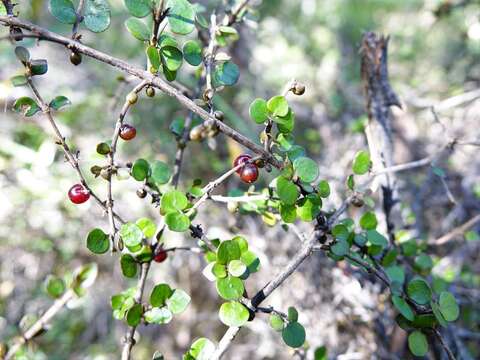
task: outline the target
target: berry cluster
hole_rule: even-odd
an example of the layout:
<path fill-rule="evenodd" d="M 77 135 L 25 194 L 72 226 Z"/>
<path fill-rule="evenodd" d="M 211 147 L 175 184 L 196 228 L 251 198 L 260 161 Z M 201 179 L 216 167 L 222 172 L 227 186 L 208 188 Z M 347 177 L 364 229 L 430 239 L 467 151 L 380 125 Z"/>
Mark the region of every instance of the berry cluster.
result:
<path fill-rule="evenodd" d="M 239 165 L 244 164 L 243 166 L 239 168 L 236 172 L 240 175 L 241 180 L 247 183 L 252 183 L 256 181 L 258 177 L 259 173 L 258 166 L 254 163 L 250 162 L 252 159 L 251 155 L 245 154 L 241 154 L 234 160 L 233 166 L 236 167 Z"/>

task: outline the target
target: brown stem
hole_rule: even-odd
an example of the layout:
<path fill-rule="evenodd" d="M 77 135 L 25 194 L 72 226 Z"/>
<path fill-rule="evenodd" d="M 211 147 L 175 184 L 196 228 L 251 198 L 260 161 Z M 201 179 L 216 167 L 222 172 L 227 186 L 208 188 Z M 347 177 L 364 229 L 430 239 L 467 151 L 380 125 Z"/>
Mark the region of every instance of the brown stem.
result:
<path fill-rule="evenodd" d="M 444 340 L 442 335 L 441 334 L 437 329 L 433 328 L 432 327 L 432 331 L 439 341 L 442 347 L 445 351 L 446 352 L 449 359 L 450 360 L 456 360 L 456 358 L 453 354 L 451 350 L 448 346 Z"/>
<path fill-rule="evenodd" d="M 30 31 L 37 35 L 39 39 L 45 40 L 63 45 L 70 49 L 105 63 L 132 75 L 144 80 L 150 81 L 152 85 L 158 88 L 166 94 L 175 98 L 184 106 L 192 112 L 204 120 L 206 126 L 215 126 L 224 134 L 262 157 L 272 165 L 280 169 L 284 165 L 271 154 L 267 152 L 260 146 L 254 143 L 246 137 L 219 120 L 197 105 L 180 91 L 164 80 L 142 69 L 131 65 L 124 61 L 70 39 L 49 31 L 43 28 L 21 19 L 5 16 L 0 16 L 0 23 L 25 29 Z"/>
<path fill-rule="evenodd" d="M 4 360 L 9 360 L 13 358 L 22 345 L 26 343 L 32 339 L 43 330 L 44 330 L 46 326 L 51 320 L 65 305 L 69 300 L 73 298 L 74 294 L 73 290 L 70 289 L 64 293 L 61 297 L 54 302 L 50 308 L 46 310 L 43 314 L 33 325 L 28 328 L 20 339 L 14 344 L 10 348 L 5 356 Z"/>
<path fill-rule="evenodd" d="M 55 134 L 57 139 L 57 143 L 62 147 L 64 153 L 67 160 L 76 172 L 83 186 L 88 190 L 91 195 L 104 211 L 108 212 L 108 209 L 104 201 L 102 201 L 96 193 L 90 188 L 82 171 L 80 168 L 77 156 L 72 153 L 69 147 L 59 129 L 51 113 L 51 110 L 47 103 L 42 98 L 30 77 L 28 77 L 27 80 L 28 84 L 32 91 L 44 114 L 47 118 Z M 125 224 L 125 222 L 120 216 L 113 212 L 113 216 L 120 222 Z"/>

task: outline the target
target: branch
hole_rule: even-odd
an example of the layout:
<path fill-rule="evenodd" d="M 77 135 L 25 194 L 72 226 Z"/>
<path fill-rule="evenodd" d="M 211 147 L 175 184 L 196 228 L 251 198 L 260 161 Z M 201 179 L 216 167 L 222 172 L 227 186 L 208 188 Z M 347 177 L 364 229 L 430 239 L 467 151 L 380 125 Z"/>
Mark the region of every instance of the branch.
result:
<path fill-rule="evenodd" d="M 444 235 L 439 238 L 428 241 L 429 246 L 430 245 L 441 245 L 446 243 L 450 241 L 456 237 L 457 236 L 462 235 L 477 223 L 480 222 L 480 214 L 478 214 L 463 224 L 457 227 L 448 233 Z"/>
<path fill-rule="evenodd" d="M 366 100 L 366 108 L 368 115 L 368 123 L 365 129 L 368 145 L 375 170 L 393 166 L 393 144 L 390 114 L 390 107 L 394 105 L 401 107 L 400 103 L 389 82 L 387 57 L 388 53 L 388 44 L 389 38 L 383 36 L 377 37 L 376 33 L 368 32 L 363 37 L 361 51 L 361 72 Z M 383 208 L 385 214 L 386 226 L 391 243 L 393 243 L 394 237 L 394 223 L 392 222 L 391 215 L 392 210 L 397 201 L 397 191 L 394 179 L 389 173 L 385 173 L 380 179 L 380 183 L 382 188 Z"/>
<path fill-rule="evenodd" d="M 323 230 L 315 230 L 308 241 L 304 243 L 304 244 L 291 261 L 269 282 L 264 287 L 264 288 L 255 294 L 251 300 L 249 306 L 250 310 L 256 310 L 261 303 L 293 273 L 294 273 L 303 262 L 313 252 L 314 247 L 317 243 L 319 238 L 326 234 L 344 211 L 346 210 L 352 199 L 352 197 L 348 197 L 343 203 L 328 220 L 327 229 Z M 230 327 L 220 340 L 219 345 L 210 360 L 217 360 L 222 357 L 241 328 L 235 327 Z"/>
<path fill-rule="evenodd" d="M 9 360 L 13 358 L 20 347 L 32 339 L 40 333 L 48 324 L 55 315 L 64 307 L 67 302 L 73 298 L 74 294 L 72 289 L 66 291 L 63 295 L 52 304 L 50 308 L 46 310 L 44 314 L 31 326 L 29 327 L 19 340 L 19 341 L 12 345 L 5 356 L 4 360 Z"/>
<path fill-rule="evenodd" d="M 259 155 L 272 165 L 278 168 L 282 168 L 283 164 L 271 154 L 267 152 L 260 146 L 254 143 L 246 137 L 217 119 L 202 108 L 197 105 L 180 91 L 164 80 L 142 69 L 131 65 L 124 61 L 70 39 L 49 31 L 22 19 L 5 16 L 0 16 L 0 23 L 11 26 L 16 26 L 30 31 L 37 35 L 38 39 L 45 40 L 63 45 L 69 49 L 85 55 L 107 64 L 141 79 L 146 80 L 169 96 L 176 98 L 178 102 L 205 121 L 205 126 L 215 126 L 224 134 Z"/>
<path fill-rule="evenodd" d="M 142 302 L 143 295 L 147 276 L 150 268 L 151 262 L 142 263 L 141 272 L 137 285 L 137 290 L 134 299 L 136 304 L 141 304 Z M 131 351 L 135 343 L 134 337 L 136 328 L 137 326 L 130 327 L 125 336 L 123 349 L 122 352 L 121 360 L 129 360 L 131 355 Z"/>
<path fill-rule="evenodd" d="M 108 156 L 109 167 L 108 171 L 107 190 L 107 199 L 106 204 L 110 227 L 110 232 L 109 236 L 112 247 L 112 251 L 116 250 L 115 249 L 115 237 L 117 230 L 115 223 L 113 207 L 114 202 L 112 196 L 112 172 L 115 165 L 115 157 L 119 135 L 119 133 L 125 117 L 131 105 L 127 99 L 124 104 L 117 120 L 112 138 L 110 149 Z M 133 89 L 132 92 L 137 94 L 139 92 L 149 83 L 144 80 Z"/>
<path fill-rule="evenodd" d="M 106 205 L 92 189 L 91 189 L 86 180 L 81 169 L 80 168 L 77 156 L 72 153 L 69 147 L 59 129 L 51 113 L 51 110 L 49 106 L 43 99 L 39 93 L 37 89 L 33 83 L 30 77 L 27 77 L 28 84 L 32 91 L 44 114 L 48 119 L 53 130 L 57 138 L 56 143 L 62 147 L 64 153 L 67 160 L 76 172 L 83 186 L 88 190 L 91 195 L 96 201 L 104 211 L 108 212 L 108 209 Z M 126 223 L 120 216 L 113 212 L 113 216 L 121 223 Z"/>
<path fill-rule="evenodd" d="M 437 329 L 433 328 L 432 327 L 432 331 L 439 341 L 441 345 L 447 354 L 449 360 L 456 360 L 456 359 L 451 350 L 445 342 L 441 334 Z"/>

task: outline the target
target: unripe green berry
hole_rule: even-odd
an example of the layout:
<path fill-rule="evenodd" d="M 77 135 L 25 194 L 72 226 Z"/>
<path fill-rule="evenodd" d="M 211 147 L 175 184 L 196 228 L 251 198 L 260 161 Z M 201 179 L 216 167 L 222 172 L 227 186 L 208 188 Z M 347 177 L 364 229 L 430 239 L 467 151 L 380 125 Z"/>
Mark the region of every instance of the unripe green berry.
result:
<path fill-rule="evenodd" d="M 126 99 L 130 105 L 134 105 L 138 100 L 138 96 L 137 93 L 133 92 L 132 92 L 127 95 Z"/>

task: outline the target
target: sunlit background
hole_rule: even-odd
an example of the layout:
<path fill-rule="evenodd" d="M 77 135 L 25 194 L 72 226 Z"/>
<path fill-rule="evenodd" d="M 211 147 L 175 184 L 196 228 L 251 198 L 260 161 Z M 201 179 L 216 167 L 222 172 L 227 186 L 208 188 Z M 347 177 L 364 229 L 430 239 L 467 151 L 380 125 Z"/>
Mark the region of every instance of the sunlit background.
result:
<path fill-rule="evenodd" d="M 225 112 L 227 123 L 254 140 L 262 129 L 248 119 L 248 107 L 253 98 L 277 95 L 292 77 L 304 82 L 307 88 L 305 96 L 288 98 L 297 116 L 295 138 L 320 165 L 321 177 L 330 181 L 333 193 L 325 208 L 337 207 L 345 195 L 345 179 L 355 152 L 366 147 L 362 126 L 366 119 L 360 74 L 360 43 L 363 32 L 371 30 L 390 36 L 389 59 L 392 85 L 402 102 L 402 109 L 394 109 L 394 127 L 396 163 L 409 162 L 434 153 L 454 137 L 471 141 L 480 139 L 480 5 L 478 1 L 354 0 L 324 1 L 318 0 L 251 1 L 255 12 L 239 27 L 240 39 L 228 51 L 241 69 L 240 83 L 216 96 L 215 106 Z M 85 247 L 85 235 L 94 227 L 108 228 L 108 220 L 92 200 L 78 207 L 68 201 L 67 191 L 77 180 L 73 169 L 66 163 L 45 118 L 39 115 L 27 119 L 9 111 L 15 98 L 31 95 L 26 87 L 13 88 L 8 79 L 22 71 L 8 40 L 0 41 L 0 342 L 19 334 L 18 324 L 24 314 L 39 315 L 51 302 L 42 285 L 48 274 L 65 275 L 77 266 L 94 260 L 99 266 L 99 277 L 87 296 L 73 302 L 52 323 L 50 330 L 29 347 L 24 359 L 118 359 L 126 324 L 111 318 L 110 296 L 136 283 L 122 277 L 116 256 L 93 256 Z M 320 253 L 313 256 L 287 282 L 268 299 L 268 304 L 283 309 L 295 304 L 307 333 L 307 359 L 313 359 L 313 348 L 325 345 L 332 359 L 409 358 L 404 351 L 406 335 L 396 327 L 387 292 L 351 266 L 336 263 Z M 80 67 L 69 64 L 67 51 L 59 45 L 25 40 L 34 58 L 48 58 L 49 72 L 35 81 L 46 100 L 64 94 L 73 105 L 55 115 L 68 142 L 80 151 L 80 163 L 95 191 L 105 198 L 106 182 L 95 178 L 87 170 L 104 159 L 94 151 L 96 144 L 110 138 L 120 106 L 115 94 L 123 98 L 136 80 L 126 87 L 118 80 L 122 73 L 85 56 Z M 427 167 L 399 175 L 405 236 L 433 240 L 480 212 L 480 159 L 477 146 L 461 146 L 437 164 L 447 173 L 444 182 Z M 134 359 L 149 359 L 156 349 L 164 353 L 167 359 L 179 359 L 194 339 L 203 336 L 218 341 L 225 330 L 216 313 L 221 302 L 213 286 L 200 274 L 206 262 L 196 253 L 179 252 L 153 267 L 148 284 L 167 282 L 184 289 L 193 298 L 188 310 L 166 326 L 140 326 L 140 336 L 134 350 Z M 449 287 L 461 301 L 461 319 L 450 327 L 448 341 L 455 347 L 464 347 L 463 359 L 479 358 L 480 318 L 480 296 L 479 225 L 451 243 L 430 249 L 435 264 L 432 279 Z M 283 266 L 301 245 L 297 237 L 278 226 L 268 227 L 259 216 L 229 214 L 225 205 L 211 203 L 201 209 L 199 219 L 210 237 L 228 238 L 240 232 L 247 238 L 261 259 L 262 269 L 247 281 L 248 293 L 255 293 Z M 171 121 L 188 113 L 173 99 L 158 92 L 154 100 L 142 95 L 127 120 L 138 128 L 136 141 L 120 144 L 118 156 L 124 162 L 141 158 L 164 161 L 173 166 L 176 143 L 169 129 Z M 193 143 L 188 146 L 180 185 L 186 188 L 196 176 L 207 182 L 225 172 L 242 148 L 220 135 L 211 143 Z M 282 343 L 281 337 L 268 326 L 268 317 L 259 315 L 238 337 L 225 359 L 301 359 Z M 82 31 L 83 43 L 140 66 L 146 66 L 143 46 L 128 34 L 123 24 L 128 15 L 121 0 L 110 0 L 113 24 L 101 35 Z M 132 179 L 114 183 L 115 207 L 124 217 L 134 219 L 144 216 L 159 220 L 158 210 L 135 195 L 139 183 Z M 69 37 L 70 26 L 60 24 L 47 12 L 47 1 L 33 0 L 18 5 L 21 17 Z M 194 68 L 186 64 L 179 75 L 179 82 L 191 88 L 195 87 Z M 192 238 L 168 232 L 167 245 L 195 244 Z M 216 191 L 222 195 L 235 188 L 248 189 L 234 176 Z M 210 13 L 222 1 L 200 1 Z M 262 172 L 260 184 L 266 184 L 277 175 Z M 433 349 L 431 357 L 440 359 L 441 349 Z M 308 232 L 309 224 L 298 224 L 299 230 Z M 0 29 L 0 36 L 8 35 L 8 28 Z M 437 108 L 438 122 L 429 107 Z M 355 219 L 362 213 L 353 211 L 349 215 Z M 448 197 L 446 185 L 456 201 Z"/>

